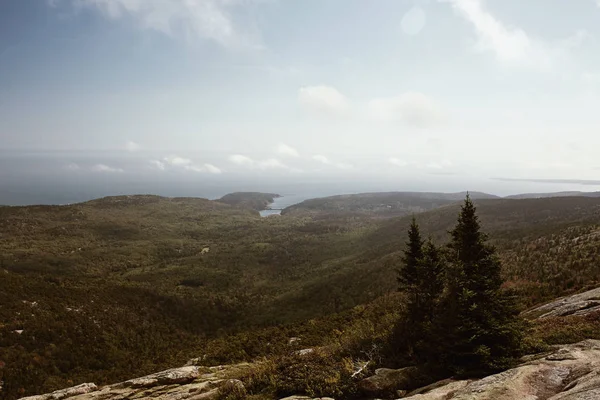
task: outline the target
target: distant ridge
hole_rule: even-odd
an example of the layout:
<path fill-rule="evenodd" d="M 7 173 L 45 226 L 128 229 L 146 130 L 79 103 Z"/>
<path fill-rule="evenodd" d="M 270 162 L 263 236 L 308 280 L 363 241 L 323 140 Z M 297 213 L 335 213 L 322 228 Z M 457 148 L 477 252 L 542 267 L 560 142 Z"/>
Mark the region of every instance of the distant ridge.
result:
<path fill-rule="evenodd" d="M 507 196 L 504 198 L 511 199 L 520 199 L 539 198 L 562 197 L 591 197 L 593 198 L 600 197 L 600 192 L 593 192 L 571 191 L 565 191 L 561 192 L 537 193 L 529 193 L 519 194 Z"/>
<path fill-rule="evenodd" d="M 310 199 L 284 209 L 282 214 L 317 213 L 369 214 L 379 217 L 388 217 L 408 215 L 438 208 L 463 200 L 468 193 L 474 200 L 484 200 L 499 199 L 501 197 L 481 192 L 465 192 L 452 193 L 422 192 L 379 192 L 339 195 L 314 199 Z"/>

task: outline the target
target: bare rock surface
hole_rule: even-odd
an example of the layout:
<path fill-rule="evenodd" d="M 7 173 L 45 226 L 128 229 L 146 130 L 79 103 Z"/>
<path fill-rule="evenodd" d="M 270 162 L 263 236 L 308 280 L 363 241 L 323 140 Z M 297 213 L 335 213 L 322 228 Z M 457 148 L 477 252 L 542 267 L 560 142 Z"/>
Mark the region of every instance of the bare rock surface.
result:
<path fill-rule="evenodd" d="M 40 395 L 27 397 L 22 399 L 33 400 L 60 400 L 83 394 L 86 394 L 98 390 L 98 388 L 95 384 L 91 383 L 85 383 L 74 387 L 58 390 L 49 394 Z"/>
<path fill-rule="evenodd" d="M 312 398 L 308 396 L 289 396 L 279 400 L 335 400 L 332 398 L 327 397 L 317 398 Z"/>
<path fill-rule="evenodd" d="M 239 364 L 214 367 L 203 367 L 191 365 L 171 369 L 119 383 L 98 388 L 95 384 L 89 383 L 53 392 L 49 394 L 27 397 L 20 400 L 61 400 L 65 399 L 74 400 L 117 400 L 128 399 L 133 400 L 151 398 L 157 400 L 213 400 L 218 397 L 220 388 L 224 385 L 232 385 L 243 387 L 243 382 L 229 377 L 248 368 L 249 364 Z"/>
<path fill-rule="evenodd" d="M 423 393 L 413 394 L 403 398 L 414 400 L 567 400 L 583 400 L 600 399 L 600 340 L 586 340 L 575 344 L 561 346 L 555 351 L 543 357 L 528 362 L 510 370 L 474 381 L 450 381 Z"/>
<path fill-rule="evenodd" d="M 540 318 L 557 317 L 573 315 L 578 316 L 586 315 L 600 310 L 600 288 L 597 288 L 581 293 L 565 297 L 559 299 L 527 311 L 523 314 L 527 317 Z"/>

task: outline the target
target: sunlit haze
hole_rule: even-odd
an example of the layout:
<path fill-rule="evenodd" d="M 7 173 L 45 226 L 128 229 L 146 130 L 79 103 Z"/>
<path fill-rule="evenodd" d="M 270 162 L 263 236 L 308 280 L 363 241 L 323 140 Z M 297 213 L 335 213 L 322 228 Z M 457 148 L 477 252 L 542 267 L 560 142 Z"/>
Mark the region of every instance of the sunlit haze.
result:
<path fill-rule="evenodd" d="M 600 5 L 599 1 L 530 0 L 384 0 L 380 1 L 344 0 L 5 0 L 0 3 L 0 184 L 6 189 L 0 203 L 61 203 L 120 193 L 146 193 L 216 197 L 235 190 L 266 190 L 323 195 L 344 192 L 395 190 L 446 191 L 478 190 L 498 194 L 600 189 L 600 112 Z"/>

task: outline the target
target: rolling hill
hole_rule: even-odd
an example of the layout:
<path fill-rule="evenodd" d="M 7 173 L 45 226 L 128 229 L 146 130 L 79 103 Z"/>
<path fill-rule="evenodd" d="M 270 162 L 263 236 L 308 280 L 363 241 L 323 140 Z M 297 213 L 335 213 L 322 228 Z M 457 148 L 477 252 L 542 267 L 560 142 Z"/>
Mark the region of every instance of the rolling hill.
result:
<path fill-rule="evenodd" d="M 67 206 L 0 207 L 0 361 L 11 368 L 3 370 L 5 377 L 18 376 L 19 387 L 10 389 L 13 394 L 25 387 L 27 393 L 46 392 L 69 385 L 69 381 L 108 383 L 175 365 L 199 354 L 219 354 L 215 361 L 241 360 L 269 350 L 262 339 L 249 341 L 221 340 L 230 334 L 288 338 L 291 331 L 318 329 L 308 321 L 334 315 L 385 296 L 395 290 L 395 275 L 410 218 L 402 211 L 406 204 L 435 204 L 437 208 L 416 215 L 424 233 L 440 243 L 456 219 L 459 206 L 452 196 L 380 194 L 366 196 L 369 202 L 402 201 L 395 211 L 401 216 L 367 209 L 359 199 L 355 208 L 338 213 L 340 196 L 329 201 L 334 211 L 311 213 L 288 210 L 282 218 L 261 218 L 251 205 L 231 205 L 205 199 L 146 196 L 111 197 Z M 483 227 L 498 248 L 508 286 L 518 292 L 523 308 L 559 295 L 575 292 L 600 282 L 600 198 L 558 197 L 535 199 L 480 199 L 476 200 Z"/>

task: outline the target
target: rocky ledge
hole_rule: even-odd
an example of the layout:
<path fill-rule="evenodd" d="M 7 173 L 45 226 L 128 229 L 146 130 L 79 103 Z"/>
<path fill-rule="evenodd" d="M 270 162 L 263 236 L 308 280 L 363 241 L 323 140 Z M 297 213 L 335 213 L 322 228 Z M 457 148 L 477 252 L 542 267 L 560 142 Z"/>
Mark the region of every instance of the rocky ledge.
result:
<path fill-rule="evenodd" d="M 172 369 L 108 386 L 98 387 L 92 383 L 87 383 L 70 388 L 61 390 L 48 394 L 26 397 L 21 400 L 61 400 L 65 399 L 76 400 L 99 400 L 140 399 L 150 398 L 158 400 L 211 400 L 218 397 L 220 390 L 237 390 L 244 392 L 244 387 L 241 381 L 228 377 L 242 373 L 251 364 L 238 364 L 228 366 L 208 367 L 202 367 L 191 365 Z"/>
<path fill-rule="evenodd" d="M 561 298 L 530 310 L 524 313 L 524 316 L 531 318 L 542 318 L 568 316 L 571 315 L 580 316 L 589 314 L 593 312 L 600 311 L 600 288 L 596 288 L 591 290 L 581 293 Z"/>
<path fill-rule="evenodd" d="M 518 367 L 474 381 L 464 380 L 457 381 L 447 380 L 413 392 L 402 398 L 413 400 L 568 400 L 587 400 L 600 399 L 600 340 L 587 340 L 576 344 L 561 346 L 548 354 L 528 361 Z"/>
<path fill-rule="evenodd" d="M 585 400 L 600 399 L 600 340 L 586 340 L 575 344 L 559 346 L 547 353 L 534 356 L 528 356 L 520 366 L 479 380 L 445 380 L 408 393 L 402 389 L 411 370 L 379 370 L 376 375 L 363 381 L 363 389 L 376 391 L 389 390 L 396 395 L 389 397 L 416 400 Z M 243 375 L 253 364 L 237 364 L 228 366 L 210 367 L 188 366 L 177 368 L 103 387 L 89 383 L 43 395 L 27 397 L 26 400 L 76 400 L 141 399 L 150 398 L 158 400 L 213 400 L 219 398 L 222 392 L 230 393 L 234 391 L 240 394 L 246 393 L 241 381 L 231 377 Z M 303 396 L 293 396 L 285 400 L 312 400 Z"/>

